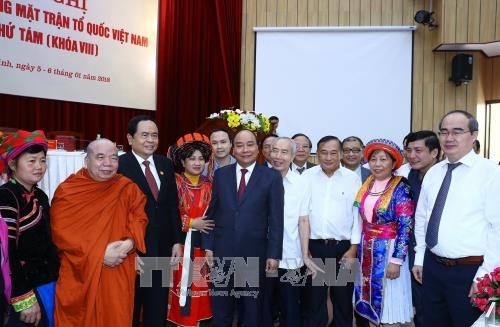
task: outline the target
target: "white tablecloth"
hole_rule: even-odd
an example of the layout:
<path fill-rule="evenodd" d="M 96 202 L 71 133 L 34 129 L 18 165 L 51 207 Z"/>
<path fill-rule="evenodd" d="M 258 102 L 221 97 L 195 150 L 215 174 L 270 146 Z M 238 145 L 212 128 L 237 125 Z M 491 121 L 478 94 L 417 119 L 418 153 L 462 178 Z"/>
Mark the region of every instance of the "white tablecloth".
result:
<path fill-rule="evenodd" d="M 50 202 L 58 185 L 65 180 L 68 176 L 82 168 L 84 163 L 85 153 L 84 151 L 78 151 L 70 152 L 62 150 L 49 150 L 47 153 L 47 170 L 43 178 L 38 185 L 48 196 Z"/>

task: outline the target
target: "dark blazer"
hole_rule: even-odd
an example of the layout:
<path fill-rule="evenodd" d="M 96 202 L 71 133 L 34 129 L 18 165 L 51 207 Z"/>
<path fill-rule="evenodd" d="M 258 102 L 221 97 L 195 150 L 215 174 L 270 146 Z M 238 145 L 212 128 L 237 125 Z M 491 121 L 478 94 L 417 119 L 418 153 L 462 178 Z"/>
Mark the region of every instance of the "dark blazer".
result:
<path fill-rule="evenodd" d="M 284 191 L 282 178 L 278 171 L 256 164 L 251 175 L 242 200 L 237 201 L 236 163 L 221 168 L 215 171 L 212 193 L 212 198 L 207 213 L 208 219 L 215 220 L 215 228 L 211 233 L 202 235 L 202 247 L 214 251 L 214 257 L 259 257 L 259 261 L 263 267 L 267 258 L 281 259 L 282 253 L 283 228 L 284 220 Z"/>
<path fill-rule="evenodd" d="M 137 184 L 147 198 L 145 210 L 149 220 L 146 232 L 145 240 L 146 246 L 146 256 L 170 257 L 173 244 L 184 242 L 185 235 L 181 230 L 181 224 L 179 215 L 177 191 L 172 163 L 168 158 L 160 155 L 153 155 L 154 164 L 161 182 L 161 186 L 159 190 L 158 200 L 155 200 L 138 161 L 131 151 L 119 157 L 119 167 L 118 172 L 129 178 Z"/>
<path fill-rule="evenodd" d="M 366 167 L 361 166 L 361 173 L 362 183 L 364 183 L 368 177 L 369 175 L 370 177 L 371 173 L 370 169 L 364 168 Z"/>

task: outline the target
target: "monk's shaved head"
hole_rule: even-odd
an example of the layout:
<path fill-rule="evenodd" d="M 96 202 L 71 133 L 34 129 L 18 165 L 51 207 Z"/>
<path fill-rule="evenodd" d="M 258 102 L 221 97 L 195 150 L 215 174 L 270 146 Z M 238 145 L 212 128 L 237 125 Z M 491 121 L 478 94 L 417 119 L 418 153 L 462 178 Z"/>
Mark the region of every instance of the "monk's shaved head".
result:
<path fill-rule="evenodd" d="M 87 157 L 89 154 L 90 153 L 95 153 L 98 146 L 98 145 L 103 144 L 109 144 L 113 146 L 115 146 L 115 143 L 105 138 L 101 138 L 92 141 L 89 143 L 86 149 Z M 118 153 L 118 150 L 117 151 Z"/>
<path fill-rule="evenodd" d="M 118 151 L 115 144 L 107 139 L 103 138 L 90 142 L 87 148 L 87 153 L 85 159 L 86 168 L 91 178 L 97 181 L 105 181 L 110 179 L 115 176 L 118 168 Z"/>

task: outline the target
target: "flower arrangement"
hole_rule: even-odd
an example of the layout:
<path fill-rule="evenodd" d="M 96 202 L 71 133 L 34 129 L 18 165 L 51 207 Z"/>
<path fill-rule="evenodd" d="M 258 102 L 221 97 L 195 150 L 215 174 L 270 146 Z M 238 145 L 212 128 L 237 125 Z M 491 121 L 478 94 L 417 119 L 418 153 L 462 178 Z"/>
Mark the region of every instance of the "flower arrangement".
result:
<path fill-rule="evenodd" d="M 256 133 L 268 133 L 270 130 L 270 126 L 269 119 L 261 113 L 257 113 L 252 111 L 243 111 L 239 109 L 224 109 L 217 113 L 212 113 L 207 119 L 221 119 L 227 122 L 227 125 L 230 129 L 235 130 L 242 128 L 247 129 Z"/>
<path fill-rule="evenodd" d="M 496 310 L 497 310 L 496 314 L 500 316 L 500 267 L 498 267 L 493 270 L 495 271 L 485 275 L 481 278 L 477 278 L 477 285 L 478 291 L 474 295 L 472 299 L 473 305 L 477 307 L 482 311 L 487 311 L 491 303 L 496 302 L 497 307 Z"/>

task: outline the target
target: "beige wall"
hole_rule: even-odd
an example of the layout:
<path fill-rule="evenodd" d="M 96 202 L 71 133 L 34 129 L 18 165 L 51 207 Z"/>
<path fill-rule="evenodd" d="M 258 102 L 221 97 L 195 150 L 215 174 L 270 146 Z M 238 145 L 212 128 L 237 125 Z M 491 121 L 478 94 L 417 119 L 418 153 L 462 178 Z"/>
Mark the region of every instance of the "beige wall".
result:
<path fill-rule="evenodd" d="M 500 99 L 500 58 L 487 58 L 478 52 L 474 52 L 473 81 L 467 85 L 455 86 L 449 79 L 451 72 L 451 61 L 456 52 L 438 52 L 432 51 L 441 43 L 489 42 L 500 39 L 500 0 L 434 0 L 433 6 L 439 27 L 432 30 L 418 24 L 414 37 L 413 70 L 412 129 L 436 129 L 437 122 L 445 112 L 457 108 L 464 109 L 475 114 L 478 105 L 482 106 L 486 100 Z M 419 9 L 429 9 L 429 1 L 419 0 L 243 0 L 241 99 L 241 107 L 247 110 L 253 110 L 254 82 L 254 27 L 341 26 L 415 25 L 412 17 Z"/>

